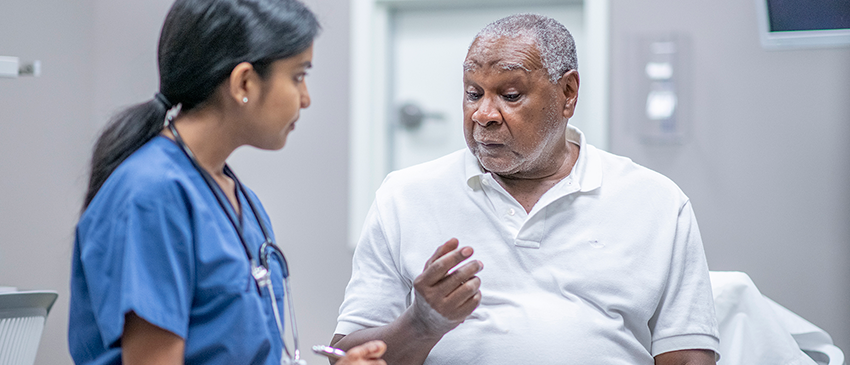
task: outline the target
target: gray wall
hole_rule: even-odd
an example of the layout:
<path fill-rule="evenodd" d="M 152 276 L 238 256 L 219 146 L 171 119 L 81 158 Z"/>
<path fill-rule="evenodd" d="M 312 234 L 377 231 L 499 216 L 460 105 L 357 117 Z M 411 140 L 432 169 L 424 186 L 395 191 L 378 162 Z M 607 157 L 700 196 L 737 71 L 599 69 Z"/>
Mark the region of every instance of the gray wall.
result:
<path fill-rule="evenodd" d="M 91 24 L 93 20 L 92 1 L 36 0 L 3 1 L 0 13 L 0 55 L 21 57 L 26 60 L 40 59 L 44 64 L 43 75 L 38 78 L 0 79 L 0 233 L 0 285 L 15 286 L 24 289 L 51 289 L 59 292 L 59 298 L 47 321 L 37 362 L 41 364 L 61 364 L 70 362 L 66 344 L 66 331 L 68 315 L 68 283 L 74 226 L 78 215 L 85 181 L 83 176 L 93 130 L 91 119 L 93 81 Z"/>
<path fill-rule="evenodd" d="M 48 319 L 36 364 L 71 364 L 66 342 L 69 291 L 68 286 L 74 229 L 87 179 L 86 171 L 91 145 L 108 117 L 122 107 L 150 99 L 158 89 L 155 47 L 163 19 L 172 1 L 91 0 L 70 2 L 55 0 L 4 0 L 0 14 L 0 55 L 18 56 L 25 60 L 38 59 L 43 62 L 43 76 L 36 78 L 0 79 L 0 169 L 4 172 L 0 185 L 0 286 L 14 286 L 24 289 L 49 289 L 58 291 L 60 296 Z M 315 44 L 314 67 L 307 79 L 313 103 L 303 114 L 284 151 L 262 152 L 246 148 L 236 152 L 230 162 L 243 181 L 257 192 L 272 218 L 273 226 L 291 265 L 295 307 L 299 318 L 302 349 L 329 341 L 334 329 L 336 315 L 350 272 L 350 253 L 346 246 L 347 231 L 348 72 L 348 1 L 307 0 L 325 28 Z M 306 356 L 312 364 L 324 361 L 310 354 Z"/>
<path fill-rule="evenodd" d="M 827 331 L 846 353 L 850 348 L 850 172 L 850 48 L 771 51 L 763 50 L 759 44 L 754 0 L 719 0 L 707 2 L 668 0 L 612 0 L 612 106 L 611 151 L 627 156 L 674 179 L 691 199 L 701 230 L 711 270 L 735 270 L 747 272 L 763 293 Z M 684 33 L 691 41 L 690 121 L 691 138 L 678 147 L 641 144 L 634 124 L 641 111 L 640 104 L 647 96 L 634 93 L 630 85 L 639 72 L 632 49 L 635 36 L 672 31 Z"/>
<path fill-rule="evenodd" d="M 692 199 L 701 226 L 711 269 L 746 271 L 764 293 L 827 330 L 845 351 L 850 345 L 850 223 L 850 147 L 844 142 L 850 135 L 850 49 L 765 52 L 758 44 L 753 1 L 726 0 L 702 3 L 668 0 L 612 1 L 612 149 L 673 178 Z M 69 271 L 73 232 L 81 200 L 90 146 L 106 117 L 121 107 L 150 98 L 156 90 L 155 43 L 169 1 L 93 0 L 6 0 L 0 13 L 0 54 L 44 61 L 44 72 L 40 78 L 0 79 L 0 222 L 0 285 L 57 290 L 61 295 L 48 320 L 37 360 L 37 364 L 70 364 L 66 343 Z M 257 192 L 272 217 L 274 228 L 290 261 L 303 348 L 329 340 L 350 270 L 350 253 L 346 248 L 348 117 L 348 0 L 307 0 L 326 28 L 316 43 L 314 68 L 307 79 L 313 100 L 282 152 L 262 152 L 243 148 L 230 161 L 243 180 Z M 692 138 L 678 148 L 641 145 L 631 126 L 635 96 L 628 92 L 631 62 L 628 39 L 636 33 L 676 30 L 691 35 L 693 49 Z"/>

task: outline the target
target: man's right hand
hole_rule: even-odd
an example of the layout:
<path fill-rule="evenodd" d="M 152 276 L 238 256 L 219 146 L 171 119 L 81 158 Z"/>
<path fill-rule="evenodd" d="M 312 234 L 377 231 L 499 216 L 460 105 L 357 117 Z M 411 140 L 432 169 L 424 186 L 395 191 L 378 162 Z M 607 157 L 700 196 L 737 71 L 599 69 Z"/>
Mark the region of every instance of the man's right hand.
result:
<path fill-rule="evenodd" d="M 474 276 L 483 269 L 483 264 L 477 260 L 471 260 L 450 273 L 450 270 L 471 256 L 474 251 L 470 246 L 458 248 L 459 242 L 456 238 L 452 238 L 438 248 L 425 264 L 424 270 L 414 281 L 415 296 L 412 308 L 415 322 L 423 334 L 441 337 L 464 321 L 471 314 L 481 301 L 481 294 L 479 290 L 481 283 L 480 277 Z"/>
<path fill-rule="evenodd" d="M 459 242 L 454 238 L 441 245 L 427 261 L 423 272 L 414 279 L 415 296 L 412 305 L 403 312 L 400 317 L 386 325 L 358 330 L 347 335 L 335 334 L 330 345 L 346 350 L 351 349 L 356 345 L 376 339 L 381 339 L 386 343 L 387 351 L 382 358 L 389 364 L 399 364 L 412 365 L 423 364 L 431 350 L 442 337 L 461 323 L 471 314 L 481 301 L 480 285 L 481 281 L 476 275 L 484 267 L 480 261 L 471 260 L 449 273 L 454 268 L 473 254 L 473 249 L 469 247 L 458 248 Z"/>

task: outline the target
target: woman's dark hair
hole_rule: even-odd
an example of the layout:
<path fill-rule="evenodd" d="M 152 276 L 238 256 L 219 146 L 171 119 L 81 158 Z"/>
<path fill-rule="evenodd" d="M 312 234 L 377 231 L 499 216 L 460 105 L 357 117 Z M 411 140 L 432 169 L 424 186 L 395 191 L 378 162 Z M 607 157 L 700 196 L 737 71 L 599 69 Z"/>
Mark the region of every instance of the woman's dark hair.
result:
<path fill-rule="evenodd" d="M 182 111 L 190 110 L 208 100 L 220 84 L 227 79 L 235 66 L 243 62 L 250 62 L 261 77 L 266 77 L 272 62 L 299 54 L 310 47 L 320 28 L 315 16 L 305 5 L 296 0 L 177 0 L 172 6 L 165 20 L 159 40 L 158 59 L 160 78 L 160 92 L 168 102 L 157 97 L 147 102 L 135 105 L 115 115 L 104 129 L 94 146 L 89 182 L 83 209 L 87 207 L 110 174 L 130 155 L 162 131 L 164 119 L 170 105 L 182 104 Z"/>

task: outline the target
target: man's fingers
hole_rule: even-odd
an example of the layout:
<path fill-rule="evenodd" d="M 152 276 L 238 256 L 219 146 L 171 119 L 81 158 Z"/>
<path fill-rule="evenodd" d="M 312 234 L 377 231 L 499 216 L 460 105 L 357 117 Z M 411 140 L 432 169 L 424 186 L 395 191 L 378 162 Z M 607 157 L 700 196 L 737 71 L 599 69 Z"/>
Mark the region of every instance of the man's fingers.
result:
<path fill-rule="evenodd" d="M 445 278 L 450 270 L 457 265 L 471 256 L 474 251 L 471 247 L 465 247 L 449 252 L 438 258 L 425 267 L 423 273 L 415 280 L 421 284 L 429 287 L 433 286 Z"/>
<path fill-rule="evenodd" d="M 426 269 L 435 261 L 447 253 L 453 251 L 459 246 L 459 242 L 456 238 L 452 238 L 437 248 L 434 254 L 426 261 L 425 266 Z"/>
<path fill-rule="evenodd" d="M 458 308 L 460 313 L 465 313 L 464 318 L 471 314 L 478 306 L 481 301 L 482 295 L 480 291 L 476 291 L 476 293 Z"/>
<path fill-rule="evenodd" d="M 469 247 L 458 249 L 459 241 L 455 238 L 451 238 L 443 244 L 439 246 L 425 264 L 423 272 L 417 280 L 428 286 L 432 285 L 443 278 L 449 270 L 467 257 L 472 254 L 472 249 Z"/>
<path fill-rule="evenodd" d="M 444 310 L 441 314 L 449 321 L 457 322 L 461 322 L 467 318 L 477 307 L 480 303 L 482 295 L 479 289 L 481 281 L 479 277 L 475 277 L 460 286 L 447 297 L 443 305 L 445 305 Z"/>
<path fill-rule="evenodd" d="M 433 262 L 427 267 L 425 268 L 425 272 L 429 271 L 429 270 L 439 274 L 441 278 L 447 275 L 450 270 L 471 256 L 474 252 L 473 248 L 466 246 L 447 253 Z"/>
<path fill-rule="evenodd" d="M 476 260 L 471 260 L 448 275 L 444 277 L 441 281 L 435 284 L 449 290 L 453 290 L 465 282 L 472 278 L 483 269 L 483 262 Z"/>
<path fill-rule="evenodd" d="M 426 264 L 424 271 L 414 281 L 414 286 L 416 290 L 416 303 L 424 309 L 419 312 L 424 313 L 423 318 L 433 324 L 451 329 L 464 319 L 477 307 L 481 296 L 479 291 L 481 280 L 475 275 L 483 269 L 483 262 L 472 260 L 458 267 L 464 261 L 471 257 L 474 251 L 470 246 L 458 248 L 459 244 L 458 239 L 451 239 L 439 247 Z"/>
<path fill-rule="evenodd" d="M 481 278 L 475 276 L 456 287 L 446 298 L 446 303 L 456 303 L 455 306 L 460 309 L 469 299 L 480 293 Z M 463 310 L 459 310 L 459 312 L 463 312 Z"/>

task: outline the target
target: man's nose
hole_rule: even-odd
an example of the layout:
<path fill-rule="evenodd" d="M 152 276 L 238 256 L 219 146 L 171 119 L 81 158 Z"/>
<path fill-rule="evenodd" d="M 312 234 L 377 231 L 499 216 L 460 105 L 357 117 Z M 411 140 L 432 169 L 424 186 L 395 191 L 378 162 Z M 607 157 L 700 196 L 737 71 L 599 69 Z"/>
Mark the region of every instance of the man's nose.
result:
<path fill-rule="evenodd" d="M 472 120 L 482 126 L 486 127 L 492 124 L 502 122 L 502 116 L 496 103 L 490 98 L 482 98 L 482 100 L 478 107 L 472 116 Z"/>

